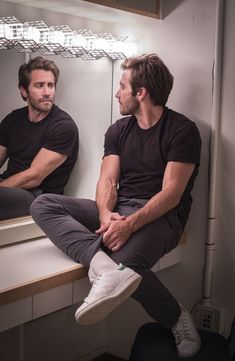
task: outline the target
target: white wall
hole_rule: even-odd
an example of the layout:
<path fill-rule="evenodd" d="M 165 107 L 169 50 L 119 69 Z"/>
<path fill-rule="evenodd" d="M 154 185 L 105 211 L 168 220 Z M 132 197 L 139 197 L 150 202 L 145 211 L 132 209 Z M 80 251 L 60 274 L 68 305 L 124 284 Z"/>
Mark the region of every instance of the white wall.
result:
<path fill-rule="evenodd" d="M 213 282 L 213 296 L 216 302 L 225 306 L 229 313 L 228 324 L 235 315 L 235 239 L 234 234 L 235 198 L 234 183 L 235 185 L 235 164 L 234 160 L 235 156 L 235 103 L 234 99 L 235 89 L 235 51 L 234 44 L 235 22 L 235 2 L 231 0 L 225 1 L 224 35 L 223 54 L 222 102 L 221 115 L 221 131 L 220 154 L 220 160 L 218 169 L 219 177 L 219 181 L 217 195 L 216 241 L 217 247 L 215 253 L 215 270 Z"/>

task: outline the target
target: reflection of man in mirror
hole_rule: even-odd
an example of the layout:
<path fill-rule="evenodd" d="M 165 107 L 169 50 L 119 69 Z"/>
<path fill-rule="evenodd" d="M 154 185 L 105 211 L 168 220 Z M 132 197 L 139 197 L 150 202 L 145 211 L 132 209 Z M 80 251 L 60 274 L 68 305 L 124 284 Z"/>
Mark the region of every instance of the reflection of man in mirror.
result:
<path fill-rule="evenodd" d="M 0 220 L 29 214 L 29 207 L 32 202 L 39 194 L 46 193 L 63 194 L 64 187 L 68 180 L 77 158 L 78 150 L 78 129 L 74 121 L 69 115 L 54 104 L 56 86 L 59 75 L 59 70 L 55 63 L 42 57 L 37 57 L 19 67 L 19 87 L 23 99 L 27 102 L 27 106 L 13 111 L 4 118 L 0 125 L 0 168 L 8 160 L 6 170 L 0 176 Z"/>
<path fill-rule="evenodd" d="M 178 355 L 185 358 L 193 356 L 200 348 L 200 339 L 190 314 L 176 299 L 162 283 L 151 269 L 160 258 L 177 246 L 189 214 L 191 206 L 191 192 L 200 162 L 201 139 L 196 124 L 184 116 L 165 106 L 173 85 L 173 77 L 167 67 L 155 53 L 135 58 L 126 59 L 122 65 L 123 73 L 120 83 L 120 87 L 116 95 L 123 117 L 110 126 L 105 135 L 104 153 L 99 180 L 97 184 L 96 201 L 46 194 L 37 198 L 31 207 L 31 212 L 35 220 L 55 245 L 76 261 L 81 263 L 90 269 L 88 275 L 92 285 L 90 292 L 76 312 L 75 316 L 77 321 L 83 324 L 91 324 L 104 318 L 130 295 L 142 305 L 148 314 L 162 326 L 173 331 Z"/>

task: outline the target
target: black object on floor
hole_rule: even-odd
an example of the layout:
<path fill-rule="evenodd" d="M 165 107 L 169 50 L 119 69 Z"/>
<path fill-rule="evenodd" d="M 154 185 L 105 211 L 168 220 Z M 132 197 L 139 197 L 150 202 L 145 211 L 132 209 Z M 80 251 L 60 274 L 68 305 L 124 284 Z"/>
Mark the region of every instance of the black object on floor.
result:
<path fill-rule="evenodd" d="M 134 342 L 131 351 L 130 361 L 180 361 L 184 360 L 197 361 L 228 361 L 233 360 L 229 344 L 229 340 L 217 333 L 204 330 L 198 330 L 201 337 L 202 344 L 201 349 L 198 354 L 192 357 L 184 359 L 178 357 L 177 355 L 174 337 L 171 331 L 164 329 L 155 323 L 146 323 L 138 331 Z"/>
<path fill-rule="evenodd" d="M 104 354 L 102 355 L 101 355 L 91 361 L 125 361 L 125 360 L 109 354 Z"/>

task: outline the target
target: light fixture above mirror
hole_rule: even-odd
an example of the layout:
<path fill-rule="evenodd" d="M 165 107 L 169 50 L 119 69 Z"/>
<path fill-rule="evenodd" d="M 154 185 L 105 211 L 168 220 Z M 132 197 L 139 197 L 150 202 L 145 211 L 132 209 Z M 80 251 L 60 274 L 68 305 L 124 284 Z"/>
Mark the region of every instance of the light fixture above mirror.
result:
<path fill-rule="evenodd" d="M 113 60 L 118 60 L 125 59 L 130 51 L 134 44 L 127 40 L 128 36 L 115 36 L 110 33 L 94 33 L 88 29 L 72 30 L 66 25 L 47 26 L 42 20 L 34 21 L 29 21 L 22 23 L 12 15 L 5 17 L 0 17 L 0 49 L 9 49 L 14 48 L 19 52 L 29 53 L 37 51 L 44 55 L 60 55 L 67 58 L 81 58 L 85 60 L 96 60 L 103 57 L 107 57 Z"/>

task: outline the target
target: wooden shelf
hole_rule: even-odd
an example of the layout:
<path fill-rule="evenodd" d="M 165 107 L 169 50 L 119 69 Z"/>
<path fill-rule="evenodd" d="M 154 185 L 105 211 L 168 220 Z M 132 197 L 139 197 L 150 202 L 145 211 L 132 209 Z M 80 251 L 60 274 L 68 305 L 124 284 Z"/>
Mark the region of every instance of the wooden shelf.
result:
<path fill-rule="evenodd" d="M 37 226 L 31 216 L 24 216 L 26 217 L 21 217 L 9 219 L 1 221 L 0 222 L 0 246 L 4 246 L 8 244 L 24 241 L 35 238 L 40 237 L 44 235 L 43 231 Z"/>
<path fill-rule="evenodd" d="M 144 16 L 160 19 L 162 18 L 161 13 L 161 4 L 160 0 L 150 0 L 146 1 L 136 0 L 83 0 L 83 1 L 96 4 L 105 6 L 124 11 L 133 13 Z"/>

